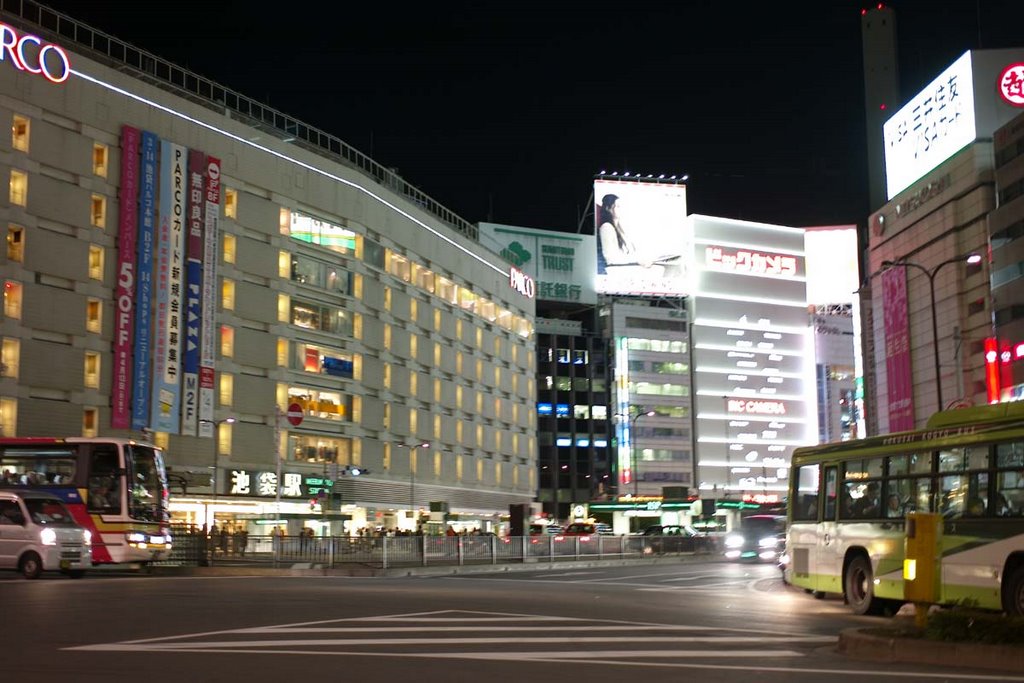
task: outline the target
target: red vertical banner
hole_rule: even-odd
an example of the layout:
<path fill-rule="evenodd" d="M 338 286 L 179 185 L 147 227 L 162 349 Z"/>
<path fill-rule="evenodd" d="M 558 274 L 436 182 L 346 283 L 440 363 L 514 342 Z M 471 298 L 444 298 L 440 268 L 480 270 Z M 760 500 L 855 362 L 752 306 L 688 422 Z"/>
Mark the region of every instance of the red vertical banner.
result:
<path fill-rule="evenodd" d="M 883 321 L 885 333 L 885 351 L 889 421 L 889 432 L 914 430 L 914 416 L 913 385 L 909 333 L 908 306 L 905 268 L 892 268 L 881 274 L 883 293 Z"/>
<path fill-rule="evenodd" d="M 140 130 L 129 126 L 122 126 L 118 232 L 117 280 L 115 292 L 115 317 L 113 349 L 113 375 L 111 405 L 111 427 L 115 429 L 128 429 L 130 425 L 133 357 L 133 340 L 136 276 L 136 256 L 138 208 Z"/>
<path fill-rule="evenodd" d="M 1000 383 L 999 358 L 998 341 L 994 338 L 986 338 L 984 347 L 985 351 L 985 370 L 987 397 L 989 404 L 998 403 L 1001 391 Z"/>

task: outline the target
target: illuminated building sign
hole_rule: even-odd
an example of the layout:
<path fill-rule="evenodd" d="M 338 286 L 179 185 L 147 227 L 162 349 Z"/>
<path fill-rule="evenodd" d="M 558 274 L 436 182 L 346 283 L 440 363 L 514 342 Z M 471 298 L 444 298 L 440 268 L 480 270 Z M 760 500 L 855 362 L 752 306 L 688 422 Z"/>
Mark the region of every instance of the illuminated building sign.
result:
<path fill-rule="evenodd" d="M 746 400 L 739 399 L 730 399 L 728 402 L 728 409 L 730 413 L 740 413 L 766 415 L 786 415 L 786 407 L 784 403 L 780 401 Z"/>
<path fill-rule="evenodd" d="M 916 95 L 883 125 L 888 200 L 977 138 L 976 127 L 972 56 L 968 51 Z"/>
<path fill-rule="evenodd" d="M 987 396 L 989 403 L 995 403 L 999 402 L 1000 392 L 1000 381 L 998 344 L 996 338 L 986 338 L 984 344 L 984 352 Z"/>
<path fill-rule="evenodd" d="M 535 284 L 533 279 L 525 273 L 514 267 L 510 267 L 509 275 L 510 281 L 510 287 L 527 298 L 533 299 L 535 295 Z"/>
<path fill-rule="evenodd" d="M 776 504 L 780 502 L 780 496 L 776 494 L 743 494 L 743 501 L 748 503 L 767 504 Z"/>
<path fill-rule="evenodd" d="M 45 43 L 38 37 L 30 34 L 19 35 L 11 26 L 0 23 L 0 61 L 8 61 L 20 70 L 39 75 L 54 83 L 61 83 L 67 80 L 71 71 L 69 59 L 65 51 L 56 45 Z"/>
<path fill-rule="evenodd" d="M 255 471 L 231 469 L 229 480 L 229 495 L 239 495 L 265 497 L 276 497 L 278 493 L 278 477 L 275 471 Z M 280 496 L 284 498 L 300 498 L 307 495 L 303 490 L 303 475 L 299 473 L 289 472 L 281 474 Z"/>
<path fill-rule="evenodd" d="M 777 254 L 766 254 L 752 251 L 742 250 L 727 252 L 720 247 L 707 247 L 705 251 L 705 263 L 708 268 L 721 271 L 790 277 L 795 276 L 797 272 L 797 257 Z"/>
<path fill-rule="evenodd" d="M 998 79 L 1000 94 L 1004 101 L 1013 106 L 1018 107 L 1024 107 L 1024 63 L 1014 63 L 1004 68 Z"/>

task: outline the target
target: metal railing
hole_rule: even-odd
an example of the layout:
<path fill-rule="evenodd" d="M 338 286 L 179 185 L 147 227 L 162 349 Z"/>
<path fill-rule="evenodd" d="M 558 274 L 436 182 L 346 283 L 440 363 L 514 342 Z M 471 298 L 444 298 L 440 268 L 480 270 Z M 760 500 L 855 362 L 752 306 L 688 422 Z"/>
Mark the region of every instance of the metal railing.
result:
<path fill-rule="evenodd" d="M 171 557 L 158 564 L 187 566 L 235 565 L 286 567 L 305 565 L 327 568 L 356 564 L 377 568 L 425 566 L 447 566 L 574 561 L 593 559 L 651 558 L 668 555 L 714 553 L 717 549 L 714 539 L 706 537 L 664 536 L 618 536 L 608 535 L 576 536 L 548 535 L 520 537 L 474 536 L 395 536 L 363 537 L 235 536 L 207 538 L 201 534 L 175 536 Z"/>
<path fill-rule="evenodd" d="M 478 230 L 476 226 L 442 205 L 389 169 L 332 135 L 206 78 L 31 0 L 0 0 L 0 11 L 15 19 L 21 27 L 37 33 L 146 82 L 246 124 L 272 134 L 284 142 L 292 143 L 335 162 L 358 170 L 379 184 L 398 194 L 470 239 L 478 242 Z"/>

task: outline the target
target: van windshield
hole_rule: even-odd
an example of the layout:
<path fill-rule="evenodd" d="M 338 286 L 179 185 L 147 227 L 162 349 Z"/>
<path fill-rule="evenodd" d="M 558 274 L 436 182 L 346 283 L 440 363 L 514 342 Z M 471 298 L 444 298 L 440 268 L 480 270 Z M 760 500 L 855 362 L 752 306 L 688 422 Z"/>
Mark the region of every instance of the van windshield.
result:
<path fill-rule="evenodd" d="M 69 512 L 62 502 L 56 498 L 25 498 L 24 502 L 31 518 L 37 524 L 47 526 L 76 526 Z"/>

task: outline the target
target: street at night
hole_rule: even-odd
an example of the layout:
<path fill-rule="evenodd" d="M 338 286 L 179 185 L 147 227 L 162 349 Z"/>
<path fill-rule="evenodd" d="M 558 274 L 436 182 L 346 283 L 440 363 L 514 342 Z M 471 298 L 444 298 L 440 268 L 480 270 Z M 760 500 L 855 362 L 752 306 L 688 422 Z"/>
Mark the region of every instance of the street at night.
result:
<path fill-rule="evenodd" d="M 59 678 L 78 681 L 108 681 L 142 677 L 149 681 L 275 681 L 301 678 L 391 681 L 563 681 L 573 676 L 601 682 L 640 676 L 649 681 L 674 681 L 697 676 L 703 681 L 741 681 L 902 680 L 1024 680 L 994 672 L 951 671 L 932 667 L 852 661 L 835 651 L 841 629 L 885 624 L 883 619 L 851 616 L 839 599 L 818 600 L 782 583 L 775 566 L 697 560 L 625 567 L 574 567 L 570 563 L 536 571 L 450 576 L 392 578 L 219 576 L 176 577 L 93 574 L 78 582 L 60 577 L 26 583 L 12 574 L 0 576 L 0 596 L 6 624 L 4 674 L 12 680 Z"/>

